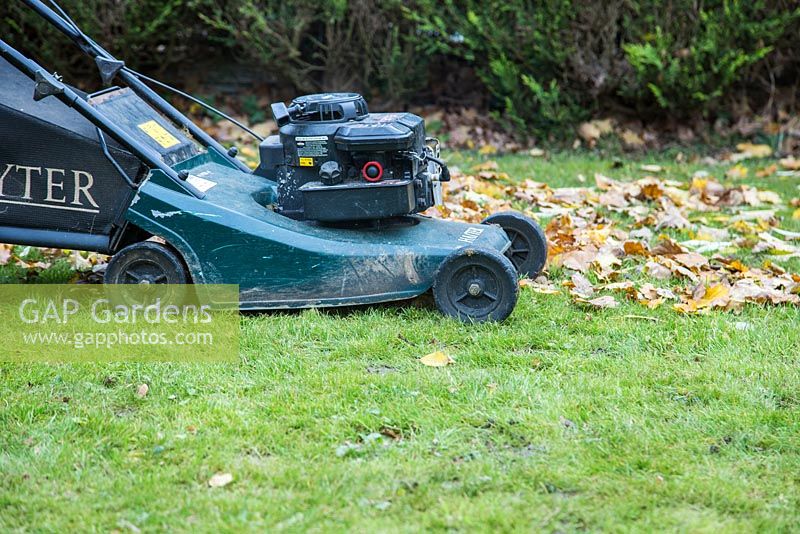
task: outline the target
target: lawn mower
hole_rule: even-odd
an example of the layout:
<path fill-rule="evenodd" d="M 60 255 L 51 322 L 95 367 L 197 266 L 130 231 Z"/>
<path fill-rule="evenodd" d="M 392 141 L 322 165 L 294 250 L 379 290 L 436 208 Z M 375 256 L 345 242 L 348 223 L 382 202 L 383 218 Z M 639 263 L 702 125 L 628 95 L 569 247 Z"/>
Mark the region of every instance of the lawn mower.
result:
<path fill-rule="evenodd" d="M 224 147 L 161 97 L 151 86 L 176 92 L 247 129 L 230 117 L 188 95 L 129 68 L 85 34 L 55 1 L 24 0 L 25 4 L 67 36 L 96 62 L 105 89 L 88 95 L 63 81 L 0 39 L 0 242 L 93 251 L 112 255 L 103 278 L 108 284 L 237 284 L 240 289 L 239 307 L 248 310 L 355 305 L 407 299 L 431 291 L 441 313 L 467 321 L 503 320 L 511 313 L 517 301 L 519 276 L 537 276 L 546 261 L 546 239 L 536 222 L 514 211 L 493 215 L 479 225 L 430 218 L 420 214 L 441 200 L 441 184 L 450 179 L 446 164 L 440 158 L 437 140 L 426 137 L 423 119 L 410 113 L 370 113 L 365 99 L 354 93 L 311 94 L 271 106 L 280 133 L 259 140 L 260 163 L 253 171 L 237 158 L 237 149 Z"/>

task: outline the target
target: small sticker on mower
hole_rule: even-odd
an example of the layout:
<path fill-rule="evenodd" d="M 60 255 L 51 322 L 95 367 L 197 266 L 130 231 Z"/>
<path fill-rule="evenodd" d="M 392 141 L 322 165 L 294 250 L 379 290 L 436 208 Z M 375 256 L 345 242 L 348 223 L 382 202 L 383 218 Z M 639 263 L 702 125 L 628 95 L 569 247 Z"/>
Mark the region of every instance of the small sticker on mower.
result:
<path fill-rule="evenodd" d="M 314 159 L 310 157 L 300 157 L 299 160 L 299 165 L 303 167 L 313 167 L 314 165 Z"/>
<path fill-rule="evenodd" d="M 162 126 L 154 120 L 151 120 L 138 125 L 139 130 L 140 129 L 159 144 L 162 148 L 170 148 L 180 143 L 180 141 L 171 134 Z"/>
<path fill-rule="evenodd" d="M 458 239 L 459 242 L 472 243 L 484 232 L 483 228 L 470 227 L 465 230 Z"/>
<path fill-rule="evenodd" d="M 327 136 L 299 136 L 295 138 L 298 156 L 303 157 L 314 157 L 323 158 L 328 156 L 328 140 Z"/>
<path fill-rule="evenodd" d="M 217 183 L 194 175 L 189 175 L 186 182 L 190 184 L 200 191 L 204 193 L 217 185 Z"/>

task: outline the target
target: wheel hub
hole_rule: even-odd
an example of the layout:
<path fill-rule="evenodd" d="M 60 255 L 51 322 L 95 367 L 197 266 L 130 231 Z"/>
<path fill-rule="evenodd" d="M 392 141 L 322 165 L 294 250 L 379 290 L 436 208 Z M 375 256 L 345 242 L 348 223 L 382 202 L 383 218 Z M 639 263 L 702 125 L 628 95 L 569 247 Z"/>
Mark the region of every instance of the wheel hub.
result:
<path fill-rule="evenodd" d="M 476 297 L 480 296 L 483 292 L 482 284 L 478 281 L 472 281 L 468 287 L 468 292 L 471 296 Z"/>

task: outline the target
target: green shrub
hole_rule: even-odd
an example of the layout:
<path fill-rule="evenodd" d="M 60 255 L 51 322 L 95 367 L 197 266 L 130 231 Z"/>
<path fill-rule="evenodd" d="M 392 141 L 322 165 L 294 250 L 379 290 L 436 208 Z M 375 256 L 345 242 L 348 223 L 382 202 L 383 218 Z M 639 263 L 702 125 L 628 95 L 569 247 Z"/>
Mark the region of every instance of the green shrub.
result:
<path fill-rule="evenodd" d="M 678 2 L 674 8 L 683 14 L 679 23 L 665 27 L 656 24 L 652 31 L 647 31 L 639 25 L 634 29 L 639 36 L 636 42 L 625 43 L 622 47 L 636 75 L 623 87 L 622 94 L 640 105 L 656 105 L 671 112 L 700 111 L 707 113 L 714 112 L 721 98 L 730 95 L 735 86 L 747 82 L 747 69 L 765 59 L 775 48 L 776 44 L 796 20 L 800 11 L 776 9 L 763 1 L 747 2 L 724 0 L 699 4 L 692 1 Z M 650 17 L 657 23 L 658 17 Z"/>
<path fill-rule="evenodd" d="M 300 92 L 353 90 L 400 104 L 428 82 L 425 76 L 425 61 L 417 55 L 412 38 L 414 28 L 403 15 L 402 2 L 394 0 L 380 2 L 372 0 L 301 0 L 290 2 L 283 0 L 233 0 L 219 1 L 195 0 L 200 16 L 215 32 L 221 43 L 256 61 Z"/>
<path fill-rule="evenodd" d="M 604 1 L 558 0 L 182 0 L 63 0 L 63 4 L 90 35 L 134 66 L 170 74 L 180 64 L 187 72 L 198 53 L 213 50 L 225 59 L 239 57 L 270 74 L 277 88 L 298 93 L 335 90 L 361 91 L 380 107 L 402 106 L 423 95 L 427 104 L 433 94 L 425 88 L 441 87 L 448 73 L 441 70 L 472 68 L 478 87 L 448 87 L 450 101 L 463 92 L 483 91 L 486 104 L 503 124 L 524 136 L 551 137 L 592 114 L 623 108 L 635 110 L 646 119 L 704 114 L 711 119 L 735 108 L 754 109 L 770 101 L 780 85 L 795 93 L 800 77 L 800 8 L 795 0 L 670 0 L 608 0 Z M 0 4 L 0 21 L 5 28 L 4 38 L 47 60 L 43 62 L 78 81 L 87 73 L 95 80 L 94 68 L 76 49 L 53 37 L 56 32 L 16 1 Z M 258 98 L 242 102 L 249 115 L 259 117 Z"/>
<path fill-rule="evenodd" d="M 86 33 L 108 50 L 122 58 L 132 67 L 145 68 L 151 73 L 162 73 L 190 57 L 197 42 L 194 38 L 200 29 L 199 21 L 185 0 L 62 0 L 58 3 Z M 73 83 L 86 83 L 97 79 L 96 70 L 91 62 L 61 34 L 18 0 L 11 0 L 0 4 L 0 23 L 4 28 L 3 39 L 38 59 L 50 69 L 69 75 L 68 80 Z"/>
<path fill-rule="evenodd" d="M 420 25 L 423 43 L 420 48 L 461 58 L 472 62 L 505 121 L 522 134 L 541 136 L 575 122 L 599 108 L 622 105 L 656 115 L 667 109 L 671 114 L 712 113 L 739 88 L 746 92 L 754 85 L 755 69 L 769 64 L 771 76 L 788 62 L 797 63 L 799 8 L 792 2 L 779 2 L 720 0 L 700 3 L 690 0 L 668 2 L 615 0 L 603 2 L 585 2 L 574 0 L 515 0 L 499 1 L 447 0 L 443 2 L 423 0 L 408 9 L 408 15 Z"/>
<path fill-rule="evenodd" d="M 422 38 L 429 42 L 425 46 L 430 50 L 463 58 L 473 63 L 478 75 L 493 98 L 497 118 L 523 135 L 542 135 L 552 131 L 558 126 L 579 120 L 587 115 L 574 96 L 562 88 L 569 81 L 562 66 L 575 51 L 575 45 L 567 43 L 565 31 L 569 28 L 574 15 L 569 0 L 543 2 L 535 7 L 529 2 L 493 0 L 483 2 L 448 0 L 444 2 L 422 2 L 407 12 L 420 26 Z M 564 46 L 552 46 L 560 42 Z"/>

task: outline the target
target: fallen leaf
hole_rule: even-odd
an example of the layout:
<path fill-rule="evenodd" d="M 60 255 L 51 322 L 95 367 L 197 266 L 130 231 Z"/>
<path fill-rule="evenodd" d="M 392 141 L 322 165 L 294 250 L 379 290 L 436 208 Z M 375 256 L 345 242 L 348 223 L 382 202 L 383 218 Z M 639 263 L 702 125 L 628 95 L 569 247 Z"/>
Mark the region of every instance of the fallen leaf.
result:
<path fill-rule="evenodd" d="M 548 280 L 539 281 L 539 280 L 534 281 L 524 277 L 519 283 L 520 287 L 529 288 L 536 293 L 545 294 L 558 294 L 562 292 L 557 288 Z"/>
<path fill-rule="evenodd" d="M 584 273 L 587 272 L 591 264 L 597 256 L 596 252 L 581 250 L 566 253 L 562 259 L 562 266 L 566 268 Z"/>
<path fill-rule="evenodd" d="M 606 308 L 615 308 L 619 306 L 619 304 L 613 296 L 607 295 L 588 300 L 586 300 L 585 303 L 597 308 L 605 309 Z"/>
<path fill-rule="evenodd" d="M 590 147 L 593 147 L 602 134 L 598 127 L 591 122 L 586 122 L 579 125 L 578 130 L 578 134 L 584 141 L 588 143 Z"/>
<path fill-rule="evenodd" d="M 700 254 L 692 252 L 674 255 L 673 258 L 674 260 L 684 266 L 690 269 L 696 269 L 700 267 L 704 266 L 708 264 L 708 259 L 704 256 Z"/>
<path fill-rule="evenodd" d="M 663 171 L 663 167 L 659 165 L 651 164 L 641 165 L 640 170 L 641 170 L 645 172 L 655 173 L 659 173 Z"/>
<path fill-rule="evenodd" d="M 664 228 L 687 228 L 691 226 L 690 222 L 676 206 L 668 205 L 665 209 L 665 211 L 659 215 L 656 226 L 656 230 Z"/>
<path fill-rule="evenodd" d="M 697 302 L 697 308 L 716 307 L 724 307 L 730 299 L 730 288 L 721 284 L 716 284 L 706 288 L 703 296 Z"/>
<path fill-rule="evenodd" d="M 448 355 L 441 351 L 437 351 L 427 355 L 423 357 L 418 360 L 424 365 L 432 367 L 443 367 L 455 363 L 455 360 Z"/>
<path fill-rule="evenodd" d="M 741 165 L 735 165 L 726 171 L 726 177 L 734 179 L 739 179 L 746 178 L 748 174 L 748 169 Z"/>
<path fill-rule="evenodd" d="M 782 201 L 780 195 L 772 191 L 758 191 L 757 194 L 759 201 L 772 204 L 780 204 Z"/>
<path fill-rule="evenodd" d="M 138 386 L 136 393 L 137 397 L 142 398 L 143 398 L 147 395 L 149 390 L 149 386 L 146 384 L 142 384 Z"/>
<path fill-rule="evenodd" d="M 476 172 L 485 171 L 493 171 L 498 170 L 498 165 L 497 161 L 493 160 L 488 160 L 484 162 L 476 165 L 471 168 Z"/>
<path fill-rule="evenodd" d="M 785 169 L 795 171 L 800 170 L 800 159 L 796 159 L 794 156 L 790 156 L 779 160 L 780 165 Z"/>
<path fill-rule="evenodd" d="M 667 267 L 658 263 L 653 261 L 646 262 L 645 268 L 646 272 L 652 277 L 656 279 L 663 280 L 668 279 L 672 277 L 672 271 Z"/>
<path fill-rule="evenodd" d="M 756 177 L 762 178 L 770 176 L 774 174 L 778 170 L 778 166 L 776 164 L 772 164 L 767 166 L 756 171 Z"/>
<path fill-rule="evenodd" d="M 649 256 L 649 251 L 644 243 L 637 241 L 627 241 L 622 245 L 626 255 L 643 256 Z"/>
<path fill-rule="evenodd" d="M 578 297 L 588 299 L 594 292 L 594 288 L 590 281 L 582 274 L 578 272 L 572 274 L 571 280 L 574 287 L 570 291 L 571 294 Z"/>
<path fill-rule="evenodd" d="M 229 473 L 217 473 L 210 478 L 208 482 L 208 486 L 214 488 L 218 488 L 225 487 L 233 481 L 233 475 Z"/>
<path fill-rule="evenodd" d="M 629 129 L 625 129 L 620 133 L 620 137 L 623 143 L 629 148 L 641 148 L 645 143 L 641 136 Z"/>
<path fill-rule="evenodd" d="M 763 144 L 741 143 L 736 146 L 736 149 L 740 152 L 734 155 L 733 160 L 736 161 L 743 159 L 756 158 L 765 158 L 772 155 L 772 149 L 770 146 Z"/>

